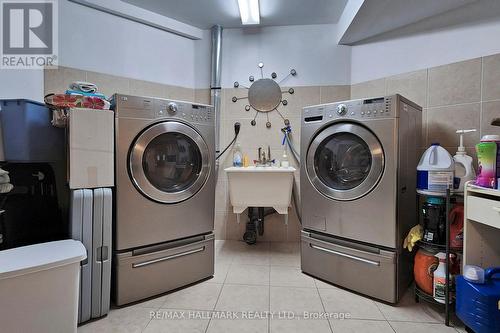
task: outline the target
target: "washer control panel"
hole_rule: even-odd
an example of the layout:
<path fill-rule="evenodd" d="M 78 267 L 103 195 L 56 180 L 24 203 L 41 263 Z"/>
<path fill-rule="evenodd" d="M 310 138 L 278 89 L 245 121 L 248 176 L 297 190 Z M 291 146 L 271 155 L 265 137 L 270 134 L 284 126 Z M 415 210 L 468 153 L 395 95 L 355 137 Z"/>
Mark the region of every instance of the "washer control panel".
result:
<path fill-rule="evenodd" d="M 159 118 L 167 117 L 171 117 L 183 119 L 191 123 L 213 123 L 213 108 L 209 106 L 184 102 L 173 101 L 163 100 L 159 100 L 157 107 L 156 117 Z"/>
<path fill-rule="evenodd" d="M 343 118 L 348 119 L 362 120 L 365 119 L 390 118 L 395 117 L 392 105 L 392 96 L 386 97 L 354 100 L 320 105 L 304 108 L 302 114 L 302 121 L 305 123 L 323 121 Z"/>

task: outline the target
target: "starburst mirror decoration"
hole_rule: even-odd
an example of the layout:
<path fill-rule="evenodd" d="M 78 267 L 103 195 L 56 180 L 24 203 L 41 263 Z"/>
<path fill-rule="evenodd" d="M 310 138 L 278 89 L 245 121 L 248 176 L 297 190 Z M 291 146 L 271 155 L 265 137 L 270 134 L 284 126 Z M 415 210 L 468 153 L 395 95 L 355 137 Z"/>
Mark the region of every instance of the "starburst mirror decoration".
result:
<path fill-rule="evenodd" d="M 290 76 L 296 76 L 297 74 L 296 69 L 291 69 L 288 75 L 287 75 L 280 81 L 276 83 L 277 75 L 274 71 L 271 75 L 271 78 L 265 78 L 263 70 L 264 65 L 261 61 L 258 65 L 260 70 L 261 78 L 257 80 L 255 80 L 254 76 L 249 76 L 250 87 L 242 86 L 238 82 L 234 82 L 234 87 L 237 88 L 242 87 L 248 90 L 248 93 L 246 97 L 232 97 L 232 101 L 235 103 L 239 100 L 247 99 L 249 104 L 245 105 L 245 111 L 249 112 L 253 109 L 255 111 L 255 115 L 251 122 L 252 127 L 256 125 L 256 120 L 259 114 L 265 114 L 267 118 L 266 127 L 270 129 L 272 125 L 269 119 L 269 112 L 277 111 L 287 127 L 290 123 L 289 119 L 285 118 L 277 108 L 281 105 L 286 106 L 288 103 L 286 99 L 282 99 L 284 94 L 294 94 L 294 89 L 293 88 L 283 91 L 281 90 L 280 83 L 281 83 Z"/>

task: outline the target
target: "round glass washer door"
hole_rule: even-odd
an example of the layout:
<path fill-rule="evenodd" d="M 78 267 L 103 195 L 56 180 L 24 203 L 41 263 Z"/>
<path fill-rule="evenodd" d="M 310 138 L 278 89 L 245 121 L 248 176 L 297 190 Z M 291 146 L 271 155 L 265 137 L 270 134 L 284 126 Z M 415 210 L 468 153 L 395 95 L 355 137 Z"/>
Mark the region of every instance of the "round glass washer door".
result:
<path fill-rule="evenodd" d="M 141 133 L 134 142 L 131 148 L 129 156 L 129 172 L 133 183 L 140 192 L 149 199 L 163 203 L 177 203 L 188 199 L 194 195 L 203 187 L 210 173 L 209 148 L 199 133 L 188 125 L 174 121 L 169 121 L 153 125 Z"/>
<path fill-rule="evenodd" d="M 379 141 L 373 133 L 361 125 L 353 123 L 343 123 L 334 124 L 322 130 L 312 141 L 307 152 L 306 163 L 306 170 L 310 181 L 319 192 L 331 199 L 345 201 L 358 199 L 364 196 L 374 189 L 383 174 L 384 164 L 384 153 Z"/>

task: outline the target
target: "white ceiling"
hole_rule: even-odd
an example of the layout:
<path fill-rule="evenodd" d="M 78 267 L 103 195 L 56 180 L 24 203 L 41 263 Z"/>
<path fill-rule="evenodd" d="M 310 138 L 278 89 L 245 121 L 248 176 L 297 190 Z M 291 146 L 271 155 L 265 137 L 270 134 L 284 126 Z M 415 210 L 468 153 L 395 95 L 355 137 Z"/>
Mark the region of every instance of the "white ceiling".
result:
<path fill-rule="evenodd" d="M 226 28 L 235 28 L 242 27 L 238 9 L 237 0 L 121 0 L 123 1 L 153 12 L 202 29 L 207 29 L 216 24 L 219 24 Z M 303 25 L 336 23 L 339 19 L 348 0 L 260 0 L 261 26 Z"/>
<path fill-rule="evenodd" d="M 354 45 L 424 33 L 446 28 L 480 24 L 487 21 L 500 20 L 500 0 L 375 0 L 364 0 L 348 26 L 342 33 L 339 44 Z"/>
<path fill-rule="evenodd" d="M 466 0 L 468 1 L 458 0 L 466 3 L 453 9 L 431 15 L 421 19 L 416 22 L 407 22 L 410 23 L 394 29 L 390 30 L 384 33 L 371 35 L 369 38 L 361 40 L 361 43 L 368 43 L 383 40 L 393 39 L 408 36 L 446 29 L 463 27 L 483 24 L 494 21 L 497 22 L 500 20 L 500 1 L 496 0 Z"/>

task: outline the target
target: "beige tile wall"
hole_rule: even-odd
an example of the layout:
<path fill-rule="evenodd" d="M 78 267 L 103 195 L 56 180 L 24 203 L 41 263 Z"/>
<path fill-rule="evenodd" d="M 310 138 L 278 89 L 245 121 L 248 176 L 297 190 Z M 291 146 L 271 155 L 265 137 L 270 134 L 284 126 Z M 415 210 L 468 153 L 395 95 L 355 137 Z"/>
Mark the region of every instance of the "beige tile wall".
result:
<path fill-rule="evenodd" d="M 108 97 L 115 93 L 164 98 L 169 98 L 178 100 L 195 101 L 196 90 L 189 88 L 168 85 L 116 76 L 112 75 L 64 67 L 60 67 L 57 69 L 45 69 L 44 74 L 44 94 L 55 93 L 63 93 L 71 82 L 78 81 L 86 81 L 94 83 L 98 86 L 100 92 L 104 94 Z M 201 92 L 199 98 L 203 100 L 204 96 Z"/>
<path fill-rule="evenodd" d="M 234 122 L 241 122 L 241 128 L 238 140 L 244 153 L 248 154 L 252 160 L 257 158 L 257 151 L 260 146 L 266 149 L 270 145 L 272 158 L 281 159 L 283 149 L 281 144 L 283 136 L 281 129 L 284 125 L 283 120 L 276 111 L 269 113 L 269 119 L 272 124 L 272 128 L 266 128 L 265 124 L 267 120 L 266 114 L 258 114 L 256 126 L 251 126 L 250 122 L 255 117 L 255 111 L 245 111 L 246 100 L 240 100 L 235 103 L 231 100 L 233 96 L 240 97 L 246 97 L 247 91 L 243 88 L 239 89 L 223 89 L 222 94 L 221 121 L 221 141 L 220 146 L 222 150 L 232 140 L 234 133 Z M 300 143 L 300 115 L 302 108 L 306 106 L 350 99 L 350 86 L 320 86 L 294 87 L 294 94 L 285 94 L 283 98 L 288 101 L 287 106 L 282 106 L 278 108 L 283 117 L 289 119 L 292 127 L 292 136 L 298 151 Z M 232 164 L 232 151 L 228 151 L 220 160 L 219 173 L 216 194 L 216 207 L 215 226 L 217 238 L 237 240 L 242 238 L 245 229 L 246 215 L 242 214 L 239 226 L 236 221 L 236 216 L 232 211 L 228 196 L 227 177 L 223 169 Z M 275 214 L 265 218 L 265 234 L 258 239 L 270 241 L 298 241 L 300 234 L 300 224 L 293 208 L 289 209 L 289 224 L 285 227 L 283 216 Z M 298 186 L 300 172 L 296 171 L 295 180 Z M 293 158 L 289 156 L 293 166 L 298 167 Z M 284 86 L 282 90 L 286 90 L 289 88 Z"/>
<path fill-rule="evenodd" d="M 400 93 L 423 107 L 423 149 L 433 142 L 438 142 L 454 154 L 458 144 L 458 137 L 454 131 L 461 129 L 477 128 L 477 133 L 465 135 L 465 144 L 469 153 L 474 155 L 474 145 L 479 141 L 480 137 L 486 134 L 500 134 L 500 127 L 494 127 L 489 124 L 494 117 L 500 117 L 500 54 L 445 65 L 351 85 L 351 97 L 356 98 L 396 93 Z"/>

